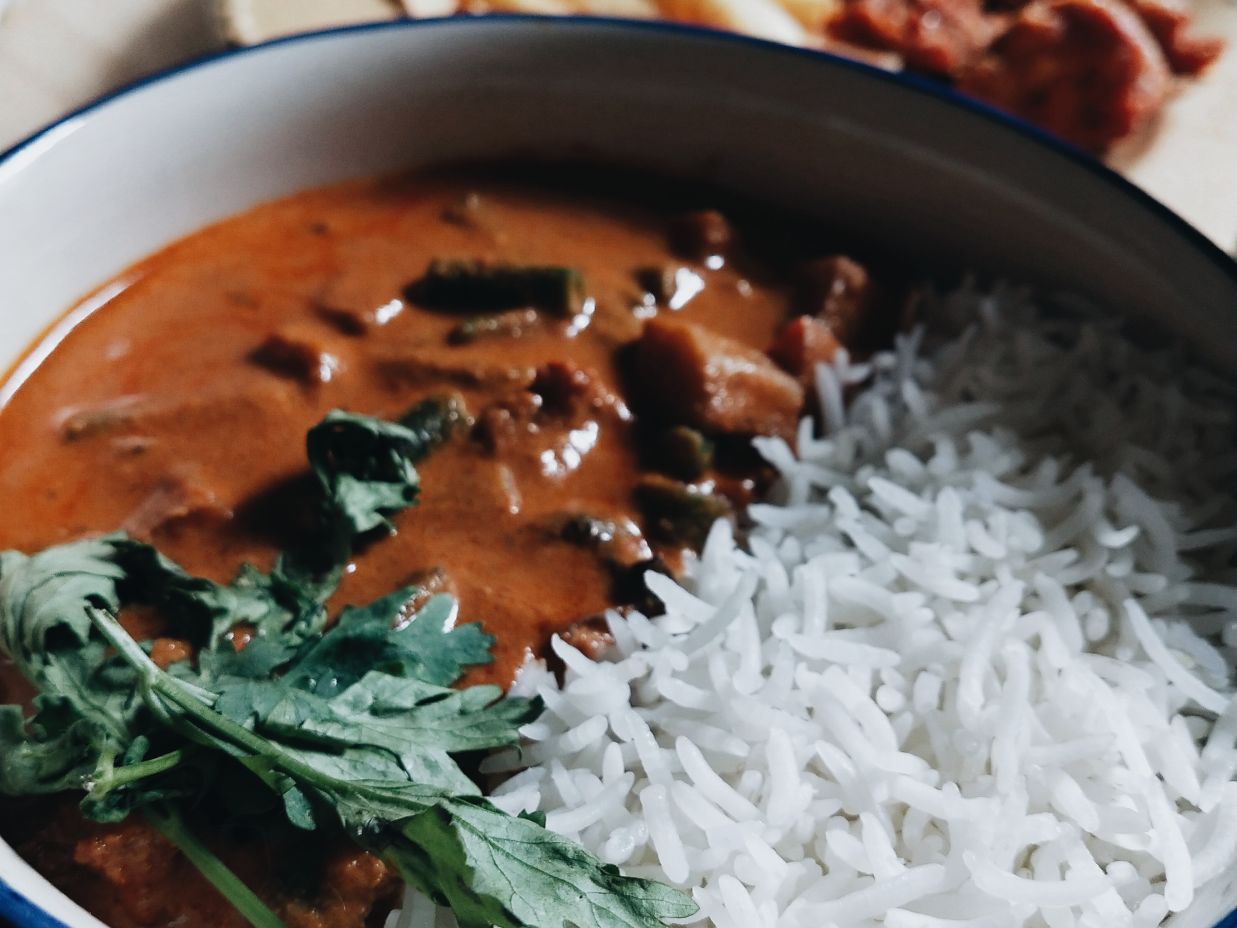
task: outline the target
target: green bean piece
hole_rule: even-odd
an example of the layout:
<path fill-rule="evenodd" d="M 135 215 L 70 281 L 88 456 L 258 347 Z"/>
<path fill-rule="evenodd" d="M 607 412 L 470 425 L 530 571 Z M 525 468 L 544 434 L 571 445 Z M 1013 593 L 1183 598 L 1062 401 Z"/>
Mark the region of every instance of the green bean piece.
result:
<path fill-rule="evenodd" d="M 584 312 L 588 298 L 584 278 L 580 272 L 569 267 L 521 265 L 472 259 L 434 259 L 429 265 L 423 277 L 409 286 L 406 294 L 413 302 L 431 308 L 457 312 L 471 312 L 530 307 L 560 318 L 572 318 Z"/>
<path fill-rule="evenodd" d="M 646 475 L 636 487 L 636 499 L 644 515 L 650 532 L 669 542 L 684 545 L 697 550 L 701 549 L 711 527 L 716 520 L 731 515 L 731 506 L 723 496 L 705 489 L 656 475 Z"/>
<path fill-rule="evenodd" d="M 700 478 L 712 464 L 714 456 L 714 443 L 699 431 L 686 426 L 675 426 L 660 433 L 655 446 L 655 466 L 664 473 L 681 480 L 690 481 Z"/>

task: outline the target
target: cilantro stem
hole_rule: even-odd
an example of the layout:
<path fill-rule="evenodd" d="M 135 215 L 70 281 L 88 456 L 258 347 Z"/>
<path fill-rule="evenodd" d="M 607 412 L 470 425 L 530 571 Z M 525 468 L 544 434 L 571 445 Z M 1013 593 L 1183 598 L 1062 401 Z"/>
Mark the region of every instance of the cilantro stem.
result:
<path fill-rule="evenodd" d="M 171 702 L 181 709 L 185 715 L 217 738 L 230 741 L 237 747 L 245 749 L 257 757 L 263 757 L 274 762 L 277 767 L 289 775 L 311 783 L 317 781 L 334 782 L 333 778 L 325 776 L 268 740 L 229 719 L 187 694 L 178 689 L 174 680 L 170 685 L 163 676 L 151 680 L 151 689 L 159 696 Z"/>
<path fill-rule="evenodd" d="M 156 829 L 169 840 L 254 928 L 287 928 L 284 924 L 251 889 L 247 886 L 211 851 L 194 836 L 177 813 L 167 808 L 157 808 L 152 806 L 143 811 L 145 816 Z"/>
<path fill-rule="evenodd" d="M 138 763 L 111 769 L 106 777 L 96 780 L 90 792 L 102 795 L 116 789 L 175 768 L 183 761 L 187 753 L 186 749 L 179 749 L 157 757 Z"/>
<path fill-rule="evenodd" d="M 175 679 L 157 666 L 108 611 L 91 607 L 88 613 L 97 630 L 139 674 L 145 702 L 172 727 L 183 729 L 186 720 L 174 718 L 158 700 L 165 700 L 178 708 L 191 727 L 195 725 L 215 739 L 227 741 L 257 757 L 265 758 L 284 773 L 304 783 L 340 785 L 340 781 L 323 774 L 272 742 L 214 710 L 206 699 L 214 694 Z M 270 785 L 274 786 L 270 776 L 250 766 L 252 771 Z"/>

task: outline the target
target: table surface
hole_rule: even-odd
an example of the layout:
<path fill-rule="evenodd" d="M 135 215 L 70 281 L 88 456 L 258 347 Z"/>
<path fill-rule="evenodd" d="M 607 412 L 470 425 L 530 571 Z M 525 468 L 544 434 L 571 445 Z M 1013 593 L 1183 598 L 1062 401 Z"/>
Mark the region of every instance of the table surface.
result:
<path fill-rule="evenodd" d="M 89 0 L 0 0 L 0 149 L 95 96 L 151 72 L 221 47 L 225 43 L 215 15 L 216 0 Z M 1183 83 L 1156 126 L 1124 144 L 1110 157 L 1109 163 L 1180 213 L 1226 250 L 1237 252 L 1237 0 L 1193 0 L 1199 30 L 1229 38 L 1228 50 L 1199 81 Z M 330 0 L 261 0 L 279 6 L 280 17 L 293 10 L 298 18 L 311 9 L 330 10 Z"/>

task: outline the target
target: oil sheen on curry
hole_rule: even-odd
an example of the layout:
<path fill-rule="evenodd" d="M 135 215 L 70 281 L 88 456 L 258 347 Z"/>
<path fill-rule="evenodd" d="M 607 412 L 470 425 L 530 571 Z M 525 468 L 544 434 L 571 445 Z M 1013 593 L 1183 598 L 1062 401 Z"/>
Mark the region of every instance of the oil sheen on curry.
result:
<path fill-rule="evenodd" d="M 264 570 L 303 533 L 316 490 L 305 465 L 306 432 L 333 409 L 398 421 L 416 408 L 450 424 L 437 447 L 417 463 L 418 501 L 355 550 L 327 610 L 374 600 L 404 586 L 455 597 L 455 622 L 479 622 L 495 638 L 493 662 L 470 669 L 465 682 L 508 684 L 528 655 L 541 655 L 555 632 L 594 654 L 606 646 L 606 608 L 652 608 L 642 579 L 647 570 L 675 573 L 718 517 L 734 518 L 768 479 L 750 445 L 755 435 L 792 437 L 812 397 L 811 371 L 842 345 L 862 353 L 896 322 L 894 285 L 880 285 L 821 230 L 718 198 L 599 172 L 510 168 L 446 171 L 311 190 L 206 228 L 128 269 L 111 285 L 116 294 L 62 339 L 0 411 L 0 548 L 28 552 L 117 529 L 154 546 L 190 573 L 226 582 L 246 562 Z M 70 798 L 0 806 L 3 835 L 54 882 L 112 926 L 232 926 L 246 923 L 162 837 L 136 816 L 108 826 L 85 821 Z M 343 928 L 381 921 L 397 881 L 380 859 L 337 842 L 316 850 L 277 830 L 259 837 L 208 829 L 205 839 L 292 928 Z M 168 630 L 158 609 L 134 609 L 120 618 L 162 668 L 193 657 L 193 645 Z M 30 696 L 12 669 L 0 667 L 0 703 Z M 233 645 L 243 650 L 248 632 L 237 626 Z"/>

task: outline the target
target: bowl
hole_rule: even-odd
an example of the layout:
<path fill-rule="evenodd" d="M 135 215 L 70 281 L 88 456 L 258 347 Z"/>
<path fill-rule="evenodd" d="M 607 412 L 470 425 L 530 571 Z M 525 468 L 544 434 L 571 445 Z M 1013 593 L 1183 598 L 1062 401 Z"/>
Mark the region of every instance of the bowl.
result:
<path fill-rule="evenodd" d="M 1237 362 L 1237 264 L 1173 213 L 1092 159 L 1027 126 L 930 84 L 832 56 L 689 27 L 620 21 L 498 16 L 379 24 L 307 35 L 214 56 L 150 79 L 86 107 L 0 156 L 0 370 L 14 364 L 6 389 L 11 391 L 42 356 L 22 352 L 44 332 L 43 351 L 96 303 L 89 299 L 69 318 L 60 314 L 97 284 L 174 238 L 255 204 L 311 186 L 441 162 L 518 156 L 579 157 L 716 184 L 817 216 L 858 235 L 875 238 L 919 265 L 951 273 L 968 267 L 1072 291 L 1157 322 L 1189 339 L 1226 370 Z M 0 842 L 0 914 L 24 928 L 99 928 L 99 922 L 63 896 Z M 1225 912 L 1192 912 L 1189 925 L 1210 925 Z M 1222 925 L 1237 926 L 1236 911 Z"/>

